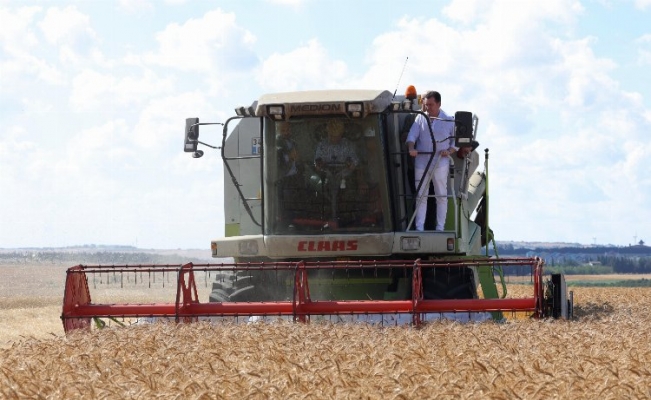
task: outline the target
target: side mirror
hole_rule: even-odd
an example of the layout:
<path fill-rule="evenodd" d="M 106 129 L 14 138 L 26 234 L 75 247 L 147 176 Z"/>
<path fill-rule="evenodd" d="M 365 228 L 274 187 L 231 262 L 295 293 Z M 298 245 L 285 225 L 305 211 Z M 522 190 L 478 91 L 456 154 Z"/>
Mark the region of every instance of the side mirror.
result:
<path fill-rule="evenodd" d="M 189 152 L 196 153 L 198 144 L 199 132 L 199 118 L 187 118 L 186 121 L 185 131 L 185 135 L 184 152 Z"/>
<path fill-rule="evenodd" d="M 461 148 L 462 147 L 472 147 L 473 137 L 473 120 L 471 112 L 463 111 L 459 111 L 455 113 L 455 129 L 454 133 L 455 139 L 455 147 Z"/>

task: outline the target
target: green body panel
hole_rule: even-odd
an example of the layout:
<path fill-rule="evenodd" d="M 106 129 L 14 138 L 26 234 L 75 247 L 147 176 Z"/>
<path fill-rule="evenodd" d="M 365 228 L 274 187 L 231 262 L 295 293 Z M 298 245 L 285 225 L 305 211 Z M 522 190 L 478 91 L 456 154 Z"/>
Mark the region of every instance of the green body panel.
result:
<path fill-rule="evenodd" d="M 493 273 L 493 270 L 491 266 L 482 266 L 477 268 L 477 272 L 484 297 L 484 298 L 489 299 L 495 299 L 499 298 L 499 294 L 497 288 Z M 492 314 L 494 320 L 502 320 L 503 316 L 501 312 L 493 312 Z"/>
<path fill-rule="evenodd" d="M 225 224 L 225 236 L 228 237 L 232 237 L 239 236 L 241 235 L 240 228 L 240 224 L 238 223 L 234 223 L 230 224 Z"/>
<path fill-rule="evenodd" d="M 411 280 L 406 278 L 399 278 L 397 288 L 395 292 L 386 291 L 384 294 L 384 300 L 400 300 L 409 298 L 411 295 Z"/>

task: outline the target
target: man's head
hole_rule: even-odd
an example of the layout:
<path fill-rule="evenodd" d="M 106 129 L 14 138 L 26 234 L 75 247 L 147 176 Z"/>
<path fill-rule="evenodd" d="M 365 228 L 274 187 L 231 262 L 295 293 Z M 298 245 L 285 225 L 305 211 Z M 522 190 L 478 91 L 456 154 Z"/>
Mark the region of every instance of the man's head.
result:
<path fill-rule="evenodd" d="M 331 143 L 338 143 L 341 139 L 343 135 L 344 127 L 343 122 L 339 120 L 330 120 L 327 124 L 327 130 L 328 138 Z"/>
<path fill-rule="evenodd" d="M 428 91 L 424 96 L 423 103 L 423 107 L 424 111 L 428 113 L 429 116 L 434 117 L 438 117 L 440 111 L 441 103 L 441 96 L 439 92 L 435 91 Z"/>
<path fill-rule="evenodd" d="M 289 137 L 291 133 L 290 127 L 288 122 L 281 122 L 279 125 L 279 132 L 282 137 Z"/>

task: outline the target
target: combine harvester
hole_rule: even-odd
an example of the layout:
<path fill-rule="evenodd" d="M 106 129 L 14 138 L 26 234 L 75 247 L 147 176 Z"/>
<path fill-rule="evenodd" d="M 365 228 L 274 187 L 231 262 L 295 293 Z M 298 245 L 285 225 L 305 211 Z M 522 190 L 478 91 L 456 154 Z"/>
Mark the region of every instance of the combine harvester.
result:
<path fill-rule="evenodd" d="M 235 116 L 222 123 L 200 123 L 198 118 L 186 119 L 184 151 L 196 158 L 203 156 L 198 144 L 220 150 L 225 168 L 224 204 L 226 237 L 211 241 L 212 256 L 221 259 L 232 258 L 235 262 L 218 264 L 77 266 L 68 269 L 62 316 L 65 331 L 104 325 L 103 321 L 167 319 L 183 322 L 240 317 L 249 320 L 283 318 L 306 322 L 311 319 L 360 320 L 383 323 L 408 323 L 416 325 L 437 318 L 452 317 L 463 319 L 476 315 L 502 321 L 509 313 L 525 313 L 534 317 L 571 317 L 572 300 L 568 298 L 563 275 L 554 275 L 544 282 L 542 258 L 502 258 L 489 256 L 489 243 L 497 251 L 489 224 L 488 150 L 484 150 L 484 171 L 477 171 L 480 155 L 476 152 L 478 116 L 460 110 L 452 121 L 456 148 L 473 150 L 464 159 L 454 154 L 449 173 L 447 218 L 444 231 L 413 230 L 416 196 L 409 156 L 404 145 L 405 126 L 409 117 L 421 113 L 420 98 L 413 101 L 386 91 L 360 90 L 334 90 L 265 94 L 250 106 L 237 108 Z M 98 304 L 91 300 L 89 280 L 124 283 L 124 276 L 143 279 L 160 273 L 174 279 L 176 298 L 166 303 Z M 507 298 L 503 272 L 511 267 L 531 273 L 532 295 L 525 297 Z M 200 125 L 223 125 L 222 146 L 218 147 L 199 141 Z M 208 299 L 199 299 L 195 272 L 211 276 L 212 290 Z M 321 144 L 329 140 L 347 149 L 337 154 L 324 152 Z M 438 162 L 433 152 L 430 162 Z"/>

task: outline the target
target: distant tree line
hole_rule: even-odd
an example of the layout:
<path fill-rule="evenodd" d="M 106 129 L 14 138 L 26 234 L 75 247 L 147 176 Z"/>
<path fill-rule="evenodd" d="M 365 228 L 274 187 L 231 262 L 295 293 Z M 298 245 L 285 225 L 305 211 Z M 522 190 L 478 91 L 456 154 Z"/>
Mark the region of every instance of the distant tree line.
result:
<path fill-rule="evenodd" d="M 0 264 L 68 264 L 72 266 L 76 264 L 102 264 L 106 265 L 117 264 L 180 264 L 188 262 L 206 262 L 201 260 L 175 255 L 165 255 L 152 253 L 138 252 L 112 252 L 108 251 L 90 252 L 43 251 L 20 251 L 12 252 L 0 253 Z"/>
<path fill-rule="evenodd" d="M 498 243 L 498 253 L 501 255 L 523 255 L 527 253 L 548 253 L 552 252 L 562 254 L 585 254 L 598 256 L 608 254 L 651 256 L 651 247 L 643 245 L 629 246 L 601 246 L 579 247 L 552 247 L 544 248 L 540 247 L 534 248 L 515 247 L 512 243 Z M 491 253 L 493 253 L 492 248 L 489 248 Z"/>
<path fill-rule="evenodd" d="M 641 257 L 637 258 L 627 257 L 605 256 L 601 256 L 597 258 L 603 266 L 612 266 L 614 273 L 651 273 L 651 257 Z"/>
<path fill-rule="evenodd" d="M 594 275 L 611 274 L 615 273 L 614 269 L 611 266 L 597 265 L 565 266 L 551 266 L 547 265 L 545 268 L 545 272 L 550 274 L 559 273 L 563 273 L 567 275 Z"/>
<path fill-rule="evenodd" d="M 584 275 L 622 273 L 651 273 L 651 247 L 642 245 L 621 247 L 611 246 L 575 247 L 560 247 L 530 248 L 514 247 L 511 243 L 498 244 L 498 254 L 502 257 L 541 257 L 545 262 L 545 271 L 553 273 L 562 272 L 566 274 L 575 274 Z M 522 275 L 530 272 L 521 268 L 504 272 L 510 275 Z M 494 255 L 493 250 L 489 254 Z"/>

